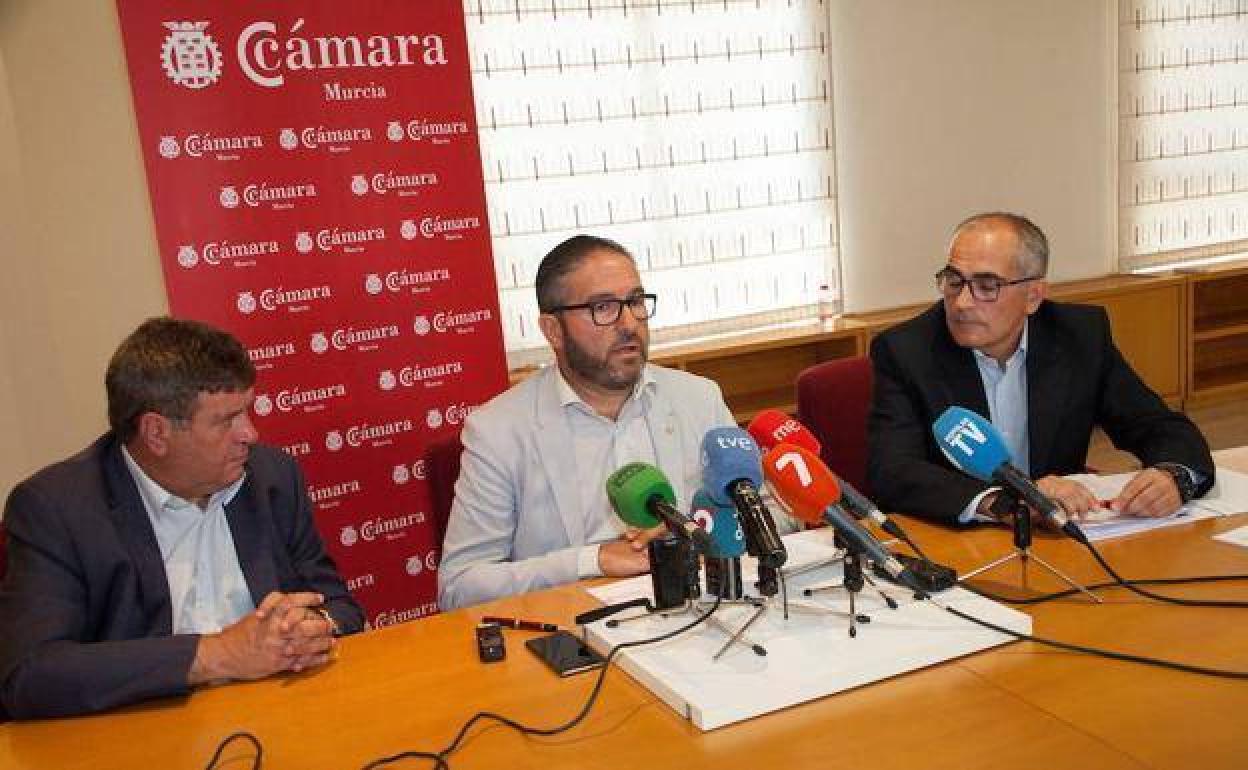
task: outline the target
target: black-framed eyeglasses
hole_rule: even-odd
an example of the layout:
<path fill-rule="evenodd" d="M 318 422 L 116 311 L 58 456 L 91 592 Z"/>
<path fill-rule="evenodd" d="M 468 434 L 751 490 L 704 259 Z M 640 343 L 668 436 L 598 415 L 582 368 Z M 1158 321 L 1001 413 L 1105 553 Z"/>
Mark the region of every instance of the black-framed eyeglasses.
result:
<path fill-rule="evenodd" d="M 1040 279 L 1043 276 L 1029 276 L 1013 280 L 1009 280 L 990 273 L 986 274 L 978 273 L 968 277 L 951 267 L 947 266 L 935 274 L 936 285 L 946 298 L 953 299 L 960 295 L 964 287 L 969 285 L 972 296 L 975 300 L 983 302 L 993 302 L 998 299 L 1002 288 Z"/>
<path fill-rule="evenodd" d="M 654 315 L 657 303 L 657 295 L 652 293 L 638 293 L 622 299 L 612 298 L 598 299 L 583 303 L 556 306 L 545 312 L 556 313 L 582 309 L 588 310 L 593 323 L 598 326 L 608 326 L 617 323 L 626 305 L 634 318 L 639 321 L 646 321 Z"/>

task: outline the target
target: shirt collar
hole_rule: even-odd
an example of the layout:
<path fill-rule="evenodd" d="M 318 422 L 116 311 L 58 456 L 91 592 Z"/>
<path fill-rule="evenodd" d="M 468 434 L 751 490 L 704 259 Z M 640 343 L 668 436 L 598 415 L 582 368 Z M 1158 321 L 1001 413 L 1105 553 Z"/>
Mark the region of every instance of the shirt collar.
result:
<path fill-rule="evenodd" d="M 165 510 L 174 510 L 195 504 L 168 491 L 149 476 L 133 458 L 123 443 L 121 450 L 125 464 L 136 484 L 146 509 L 154 516 Z M 228 486 L 214 493 L 209 498 L 208 509 L 219 503 L 223 507 L 233 500 L 246 478 L 246 470 L 240 478 Z"/>
<path fill-rule="evenodd" d="M 980 364 L 990 364 L 999 369 L 1004 369 L 1012 362 L 1016 360 L 1020 361 L 1025 360 L 1029 339 L 1029 316 L 1025 321 L 1018 348 L 1013 352 L 1004 365 L 998 364 L 996 359 L 984 353 L 977 349 L 972 349 L 972 353 Z"/>
<path fill-rule="evenodd" d="M 556 387 L 561 406 L 566 408 L 580 405 L 579 408 L 591 414 L 597 413 L 580 397 L 566 380 L 557 364 L 551 364 L 554 368 L 554 373 L 556 380 Z M 644 393 L 652 392 L 658 386 L 648 363 L 643 368 L 641 377 L 633 389 L 625 403 L 629 403 L 640 399 Z"/>

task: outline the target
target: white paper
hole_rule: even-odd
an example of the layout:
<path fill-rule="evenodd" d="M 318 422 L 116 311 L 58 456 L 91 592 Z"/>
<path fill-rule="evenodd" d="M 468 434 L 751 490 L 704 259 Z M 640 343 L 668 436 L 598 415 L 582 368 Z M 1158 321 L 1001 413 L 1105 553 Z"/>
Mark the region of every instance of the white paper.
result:
<path fill-rule="evenodd" d="M 1213 539 L 1239 546 L 1248 548 L 1248 525 L 1213 536 Z"/>
<path fill-rule="evenodd" d="M 1213 487 L 1205 497 L 1188 503 L 1169 516 L 1154 518 L 1144 518 L 1115 514 L 1107 510 L 1094 512 L 1079 523 L 1091 541 L 1101 541 L 1183 523 L 1248 511 L 1248 475 L 1228 469 L 1218 468 L 1216 481 Z M 1114 499 L 1135 473 L 1135 472 L 1103 476 L 1078 474 L 1065 477 L 1085 485 L 1098 499 Z"/>

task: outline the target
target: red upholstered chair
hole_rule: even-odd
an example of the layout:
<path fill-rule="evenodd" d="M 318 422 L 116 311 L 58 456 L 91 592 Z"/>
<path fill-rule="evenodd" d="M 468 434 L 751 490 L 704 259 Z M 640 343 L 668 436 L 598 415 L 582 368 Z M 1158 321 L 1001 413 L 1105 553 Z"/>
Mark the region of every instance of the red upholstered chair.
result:
<path fill-rule="evenodd" d="M 830 469 L 853 485 L 866 496 L 872 495 L 866 479 L 867 456 L 867 419 L 870 407 L 872 380 L 871 361 L 865 356 L 832 360 L 806 369 L 797 377 L 797 419 L 813 432 L 821 444 L 821 456 Z"/>
<path fill-rule="evenodd" d="M 439 549 L 444 538 L 454 497 L 454 486 L 459 476 L 461 455 L 463 449 L 458 431 L 452 434 L 438 438 L 428 446 L 426 456 L 428 463 L 428 476 L 436 537 Z"/>

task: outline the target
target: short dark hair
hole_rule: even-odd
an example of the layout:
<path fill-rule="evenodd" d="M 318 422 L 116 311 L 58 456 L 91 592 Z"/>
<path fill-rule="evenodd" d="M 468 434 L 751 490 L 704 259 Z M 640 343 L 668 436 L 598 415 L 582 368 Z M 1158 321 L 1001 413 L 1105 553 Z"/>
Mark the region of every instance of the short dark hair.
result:
<path fill-rule="evenodd" d="M 954 240 L 964 229 L 995 221 L 1004 223 L 1011 227 L 1020 241 L 1020 251 L 1016 256 L 1017 265 L 1022 275 L 1033 277 L 1042 277 L 1046 275 L 1049 258 L 1049 247 L 1047 238 L 1042 230 L 1026 217 L 1015 213 L 1000 211 L 977 213 L 955 226 L 953 233 Z"/>
<path fill-rule="evenodd" d="M 543 313 L 549 313 L 563 302 L 561 279 L 576 268 L 593 252 L 603 250 L 614 252 L 633 260 L 632 255 L 620 244 L 610 239 L 592 235 L 578 235 L 567 239 L 552 249 L 543 259 L 538 268 L 535 283 L 535 289 L 539 310 Z"/>
<path fill-rule="evenodd" d="M 122 342 L 111 358 L 105 377 L 109 424 L 122 442 L 130 441 L 137 432 L 139 416 L 147 412 L 154 412 L 175 420 L 190 420 L 199 393 L 240 392 L 254 386 L 256 371 L 245 349 L 232 335 L 201 322 L 157 316 L 144 322 Z"/>

